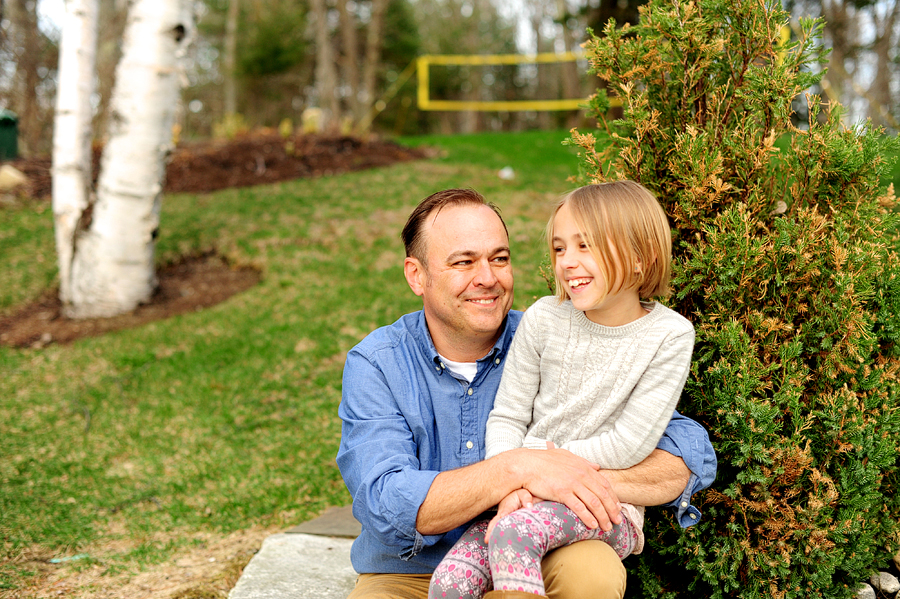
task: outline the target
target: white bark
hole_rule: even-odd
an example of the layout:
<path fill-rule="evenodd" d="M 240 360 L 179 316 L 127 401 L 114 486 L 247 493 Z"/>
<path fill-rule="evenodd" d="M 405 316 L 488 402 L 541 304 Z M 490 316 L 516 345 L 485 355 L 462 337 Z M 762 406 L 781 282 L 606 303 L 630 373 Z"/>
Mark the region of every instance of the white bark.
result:
<path fill-rule="evenodd" d="M 102 160 L 96 200 L 92 210 L 90 228 L 78 236 L 72 270 L 72 298 L 66 314 L 77 318 L 109 316 L 129 311 L 149 300 L 156 284 L 154 265 L 155 239 L 157 235 L 166 157 L 172 146 L 172 130 L 181 84 L 179 61 L 193 28 L 186 0 L 135 0 L 130 9 L 123 42 L 123 56 L 118 66 L 111 104 L 110 129 Z"/>
<path fill-rule="evenodd" d="M 59 268 L 61 301 L 65 304 L 71 302 L 71 265 L 74 253 L 75 237 L 79 219 L 88 205 L 91 183 L 91 97 L 95 90 L 95 73 L 99 6 L 97 0 L 68 0 L 64 17 L 59 51 L 60 57 L 53 139 L 52 201 Z"/>

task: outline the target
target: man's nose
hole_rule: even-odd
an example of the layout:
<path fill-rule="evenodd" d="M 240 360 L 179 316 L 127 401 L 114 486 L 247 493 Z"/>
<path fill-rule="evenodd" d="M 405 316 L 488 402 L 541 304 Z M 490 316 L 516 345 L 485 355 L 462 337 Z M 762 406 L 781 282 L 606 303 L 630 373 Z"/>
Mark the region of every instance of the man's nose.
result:
<path fill-rule="evenodd" d="M 492 287 L 497 283 L 498 279 L 491 265 L 488 261 L 479 261 L 478 266 L 473 282 L 474 286 L 487 287 Z"/>

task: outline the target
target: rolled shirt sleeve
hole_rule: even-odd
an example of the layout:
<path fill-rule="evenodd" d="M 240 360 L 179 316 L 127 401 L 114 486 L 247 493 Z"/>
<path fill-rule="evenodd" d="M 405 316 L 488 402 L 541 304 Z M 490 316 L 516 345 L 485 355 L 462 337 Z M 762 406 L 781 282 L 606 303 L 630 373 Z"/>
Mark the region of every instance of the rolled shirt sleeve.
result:
<path fill-rule="evenodd" d="M 682 458 L 691 472 L 689 482 L 679 498 L 663 506 L 672 510 L 681 526 L 685 528 L 695 524 L 701 519 L 701 513 L 691 502 L 693 494 L 709 487 L 715 480 L 717 468 L 717 459 L 707 432 L 700 424 L 676 411 L 673 416 L 657 446 L 657 448 Z"/>

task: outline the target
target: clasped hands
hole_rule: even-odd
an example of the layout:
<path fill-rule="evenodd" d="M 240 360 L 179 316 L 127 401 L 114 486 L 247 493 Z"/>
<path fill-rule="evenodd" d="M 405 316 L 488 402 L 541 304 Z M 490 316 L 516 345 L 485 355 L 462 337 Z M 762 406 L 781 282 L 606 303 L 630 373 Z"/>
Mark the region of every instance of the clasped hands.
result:
<path fill-rule="evenodd" d="M 499 502 L 496 514 L 488 524 L 485 541 L 489 540 L 493 530 L 499 520 L 517 509 L 531 507 L 536 503 L 546 500 L 555 501 L 566 505 L 590 528 L 600 528 L 606 531 L 611 529 L 613 525 L 621 523 L 621 505 L 610 483 L 599 471 L 600 467 L 565 450 L 556 448 L 552 442 L 547 441 L 547 450 L 522 449 L 516 451 L 527 452 L 521 456 L 521 465 L 525 470 L 525 482 L 522 487 L 511 492 Z"/>

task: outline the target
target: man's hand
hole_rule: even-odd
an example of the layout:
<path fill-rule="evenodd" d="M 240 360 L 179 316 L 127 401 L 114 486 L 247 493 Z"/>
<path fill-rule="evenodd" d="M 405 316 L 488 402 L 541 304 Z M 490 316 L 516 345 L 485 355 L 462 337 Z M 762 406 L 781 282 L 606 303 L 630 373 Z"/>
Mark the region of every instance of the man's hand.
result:
<path fill-rule="evenodd" d="M 544 450 L 517 449 L 506 453 L 515 455 L 513 467 L 517 469 L 522 481 L 522 486 L 535 496 L 565 504 L 590 528 L 600 528 L 607 532 L 615 524 L 621 524 L 621 505 L 609 482 L 599 471 L 599 467 L 565 450 L 549 448 Z"/>
<path fill-rule="evenodd" d="M 610 530 L 613 524 L 621 523 L 621 506 L 607 479 L 598 471 L 599 467 L 563 449 L 539 450 L 520 448 L 504 452 L 487 460 L 458 469 L 441 472 L 435 478 L 417 514 L 416 528 L 423 535 L 441 534 L 464 524 L 498 503 L 515 490 L 526 489 L 533 496 L 565 504 L 589 527 Z"/>
<path fill-rule="evenodd" d="M 525 489 L 519 489 L 509 494 L 498 504 L 497 513 L 490 521 L 486 530 L 485 539 L 486 544 L 490 539 L 491 533 L 500 519 L 521 508 L 526 507 L 531 507 L 538 499 L 533 497 L 531 493 Z"/>

